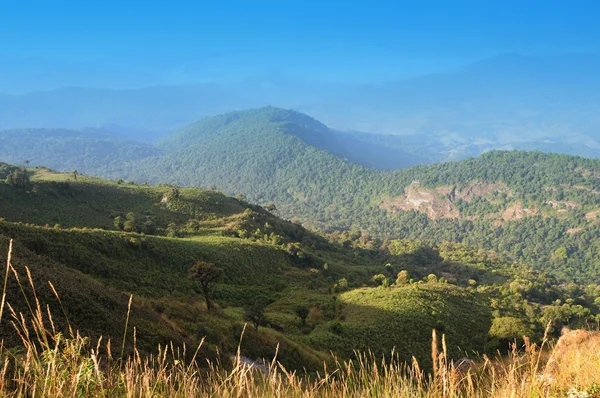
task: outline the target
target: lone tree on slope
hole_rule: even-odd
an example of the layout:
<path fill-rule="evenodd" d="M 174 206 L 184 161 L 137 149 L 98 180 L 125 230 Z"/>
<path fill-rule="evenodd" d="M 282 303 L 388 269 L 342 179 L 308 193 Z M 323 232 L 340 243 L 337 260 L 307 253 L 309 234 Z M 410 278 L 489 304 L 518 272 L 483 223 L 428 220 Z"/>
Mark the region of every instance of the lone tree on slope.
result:
<path fill-rule="evenodd" d="M 206 302 L 207 310 L 211 311 L 212 305 L 211 300 L 216 282 L 222 277 L 224 272 L 223 269 L 216 267 L 215 264 L 199 261 L 190 268 L 189 274 L 189 278 L 197 280 L 199 282 L 200 292 L 204 297 Z"/>
<path fill-rule="evenodd" d="M 255 303 L 249 306 L 244 307 L 244 320 L 252 322 L 254 326 L 256 331 L 258 331 L 260 325 L 264 324 L 265 320 L 265 313 L 266 307 L 270 304 L 270 300 L 263 298 L 258 298 Z"/>

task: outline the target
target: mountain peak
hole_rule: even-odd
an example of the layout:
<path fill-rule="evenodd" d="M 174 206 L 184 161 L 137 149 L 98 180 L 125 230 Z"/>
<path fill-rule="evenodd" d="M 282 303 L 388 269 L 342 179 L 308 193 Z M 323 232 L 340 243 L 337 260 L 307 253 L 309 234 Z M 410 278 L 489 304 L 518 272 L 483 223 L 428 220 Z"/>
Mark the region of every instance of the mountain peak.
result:
<path fill-rule="evenodd" d="M 307 115 L 297 111 L 270 106 L 231 112 L 204 118 L 182 129 L 176 133 L 162 140 L 159 145 L 170 149 L 185 148 L 189 146 L 217 136 L 224 137 L 228 136 L 238 138 L 251 136 L 255 138 L 264 137 L 280 134 L 286 134 L 297 137 L 310 145 L 323 149 L 327 149 L 335 144 L 335 137 L 329 128 L 320 122 Z"/>

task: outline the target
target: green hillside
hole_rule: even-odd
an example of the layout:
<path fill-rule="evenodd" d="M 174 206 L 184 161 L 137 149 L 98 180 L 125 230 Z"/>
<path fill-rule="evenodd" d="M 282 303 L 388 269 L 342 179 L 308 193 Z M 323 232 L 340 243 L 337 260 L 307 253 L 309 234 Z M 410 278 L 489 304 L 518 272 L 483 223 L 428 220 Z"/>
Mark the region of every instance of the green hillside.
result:
<path fill-rule="evenodd" d="M 111 178 L 158 184 L 166 182 L 183 186 L 216 187 L 231 195 L 243 194 L 249 202 L 264 204 L 274 202 L 280 216 L 299 220 L 312 229 L 330 233 L 338 231 L 366 231 L 373 241 L 371 245 L 376 246 L 386 239 L 410 238 L 437 243 L 451 241 L 498 252 L 554 275 L 562 282 L 585 282 L 597 279 L 600 270 L 597 216 L 600 212 L 600 161 L 570 156 L 532 152 L 489 152 L 478 158 L 386 172 L 363 167 L 343 158 L 348 153 L 334 133 L 318 121 L 297 112 L 268 107 L 205 118 L 160 141 L 156 147 L 78 133 L 59 131 L 43 134 L 39 131 L 25 131 L 23 138 L 16 132 L 4 132 L 3 146 L 8 148 L 0 159 L 31 157 L 33 164 L 44 158 L 61 170 L 85 172 Z M 73 222 L 77 212 L 56 212 L 49 224 L 82 225 Z M 122 198 L 111 214 L 125 213 L 133 197 L 119 194 Z M 101 210 L 107 201 L 94 193 L 81 198 L 83 203 L 92 202 Z M 58 180 L 56 185 L 43 185 L 61 198 L 70 195 Z M 92 221 L 86 217 L 85 222 L 95 226 L 110 227 L 111 219 Z M 169 215 L 155 214 L 160 228 L 166 228 Z M 27 211 L 45 213 L 43 200 Z M 58 201 L 70 208 L 76 200 Z M 150 190 L 154 196 L 165 193 Z"/>
<path fill-rule="evenodd" d="M 186 186 L 198 186 L 209 187 L 214 185 L 230 193 L 242 193 L 254 202 L 265 202 L 271 198 L 286 199 L 278 202 L 284 214 L 301 214 L 313 211 L 312 204 L 345 192 L 349 195 L 351 187 L 343 187 L 340 193 L 341 182 L 353 179 L 366 180 L 371 170 L 350 163 L 330 154 L 335 149 L 335 137 L 327 128 L 308 116 L 296 112 L 270 107 L 256 110 L 237 112 L 204 119 L 180 131 L 159 144 L 168 154 L 163 157 L 140 162 L 134 170 L 129 170 L 125 178 L 136 180 L 144 176 L 151 182 L 171 181 Z"/>
<path fill-rule="evenodd" d="M 331 137 L 325 127 L 305 115 L 275 108 L 262 108 L 204 119 L 167 139 L 161 145 L 168 155 L 151 161 L 142 161 L 126 173 L 127 178 L 140 181 L 167 181 L 187 186 L 215 186 L 231 194 L 245 194 L 250 202 L 264 203 L 274 202 L 283 217 L 296 217 L 311 228 L 324 231 L 349 230 L 365 231 L 377 238 L 410 238 L 434 242 L 453 241 L 502 252 L 517 261 L 525 261 L 536 268 L 550 272 L 564 281 L 586 281 L 599 275 L 600 264 L 597 260 L 599 224 L 594 221 L 600 206 L 600 161 L 570 156 L 532 152 L 489 152 L 478 158 L 386 172 L 376 171 L 346 161 L 327 150 Z"/>
<path fill-rule="evenodd" d="M 437 243 L 451 241 L 502 253 L 515 261 L 523 261 L 539 270 L 551 273 L 563 283 L 596 281 L 600 272 L 598 232 L 600 225 L 596 220 L 600 212 L 600 161 L 564 155 L 509 151 L 487 153 L 478 158 L 386 172 L 363 167 L 345 159 L 344 143 L 328 128 L 310 117 L 297 112 L 268 107 L 205 118 L 164 139 L 154 147 L 111 139 L 110 150 L 96 152 L 93 145 L 84 151 L 81 143 L 92 140 L 97 144 L 103 140 L 74 133 L 53 133 L 44 141 L 42 132 L 29 132 L 20 140 L 15 132 L 5 134 L 3 144 L 13 143 L 0 159 L 13 159 L 44 152 L 42 147 L 52 148 L 51 164 L 64 171 L 76 170 L 105 177 L 157 184 L 165 182 L 182 186 L 215 187 L 231 195 L 245 195 L 248 202 L 265 205 L 274 202 L 279 216 L 300 221 L 309 228 L 329 233 L 364 231 L 371 239 L 370 246 L 377 247 L 386 239 L 416 239 Z M 93 202 L 98 209 L 110 210 L 112 216 L 125 213 L 133 198 L 111 188 L 110 192 L 120 197 L 113 209 L 105 209 L 103 193 L 81 194 L 82 203 Z M 45 222 L 77 226 L 76 212 L 60 211 Z M 46 184 L 43 188 L 63 198 L 71 194 L 57 180 L 56 185 Z M 159 211 L 155 216 L 158 228 L 167 228 L 170 216 Z M 86 218 L 85 222 L 92 226 L 108 227 L 112 221 Z M 46 201 L 40 201 L 27 211 L 45 213 Z M 77 207 L 77 200 L 60 201 L 66 208 Z M 165 194 L 155 190 L 148 190 L 155 197 Z M 137 188 L 128 185 L 134 193 Z"/>
<path fill-rule="evenodd" d="M 370 349 L 379 356 L 395 350 L 405 358 L 417 357 L 426 367 L 429 359 L 429 335 L 434 327 L 448 336 L 448 346 L 453 358 L 502 347 L 525 331 L 534 338 L 541 338 L 546 323 L 551 320 L 557 333 L 562 325 L 576 326 L 596 321 L 600 292 L 593 286 L 561 286 L 549 276 L 495 254 L 449 243 L 433 246 L 418 241 L 392 240 L 375 247 L 372 239 L 365 235 L 334 234 L 327 238 L 278 217 L 264 209 L 211 190 L 127 184 L 78 175 L 56 173 L 44 168 L 24 169 L 3 164 L 4 182 L 0 182 L 0 218 L 0 262 L 5 263 L 8 239 L 15 239 L 13 262 L 30 303 L 36 302 L 28 285 L 25 266 L 30 268 L 40 303 L 51 307 L 56 327 L 68 334 L 67 321 L 88 335 L 110 337 L 114 347 L 120 347 L 130 294 L 134 295 L 129 335 L 136 329 L 137 346 L 148 352 L 157 344 L 171 341 L 195 346 L 203 336 L 207 338 L 206 356 L 222 355 L 225 362 L 237 347 L 245 322 L 249 322 L 242 343 L 242 353 L 250 358 L 271 358 L 279 345 L 279 359 L 289 367 L 316 370 L 329 358 L 329 351 L 344 358 L 352 358 L 354 349 Z M 200 260 L 224 270 L 210 298 L 215 308 L 208 310 L 197 281 L 189 278 L 191 266 Z M 29 311 L 16 278 L 9 276 L 8 301 L 17 311 Z M 47 282 L 51 281 L 61 297 L 62 309 Z M 2 334 L 9 336 L 10 324 L 2 321 Z M 498 328 L 508 318 L 511 328 Z M 13 333 L 11 344 L 18 344 Z M 114 222 L 121 217 L 125 223 Z"/>

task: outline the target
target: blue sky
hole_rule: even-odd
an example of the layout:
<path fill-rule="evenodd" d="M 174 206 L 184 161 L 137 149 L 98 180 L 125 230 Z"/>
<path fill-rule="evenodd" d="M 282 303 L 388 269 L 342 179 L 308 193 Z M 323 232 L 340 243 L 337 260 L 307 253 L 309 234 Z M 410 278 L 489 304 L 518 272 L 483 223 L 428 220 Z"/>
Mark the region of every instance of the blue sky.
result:
<path fill-rule="evenodd" d="M 14 61 L 26 58 L 52 59 L 57 61 L 82 62 L 111 70 L 122 69 L 146 71 L 168 83 L 238 79 L 254 76 L 280 74 L 301 79 L 332 82 L 358 81 L 362 82 L 379 81 L 428 73 L 449 71 L 479 59 L 506 53 L 539 54 L 557 54 L 577 52 L 597 52 L 600 38 L 600 2 L 579 0 L 429 1 L 311 1 L 230 1 L 136 1 L 92 0 L 64 1 L 0 0 L 0 57 Z"/>

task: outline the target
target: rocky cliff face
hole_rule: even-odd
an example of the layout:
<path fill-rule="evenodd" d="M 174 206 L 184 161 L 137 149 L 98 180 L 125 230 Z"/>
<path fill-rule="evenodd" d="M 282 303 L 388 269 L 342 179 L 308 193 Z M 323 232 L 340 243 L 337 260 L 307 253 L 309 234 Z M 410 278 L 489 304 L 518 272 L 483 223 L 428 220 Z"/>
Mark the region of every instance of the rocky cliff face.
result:
<path fill-rule="evenodd" d="M 487 184 L 479 181 L 475 181 L 463 187 L 451 186 L 445 186 L 433 188 L 433 189 L 422 187 L 419 181 L 413 181 L 410 185 L 405 188 L 405 195 L 397 197 L 383 197 L 380 208 L 392 213 L 414 210 L 426 214 L 430 219 L 451 218 L 459 218 L 462 216 L 454 203 L 459 199 L 470 202 L 476 197 L 485 197 L 493 193 L 500 192 L 506 193 L 508 197 L 511 196 L 511 191 L 507 186 L 501 183 L 495 184 Z"/>

